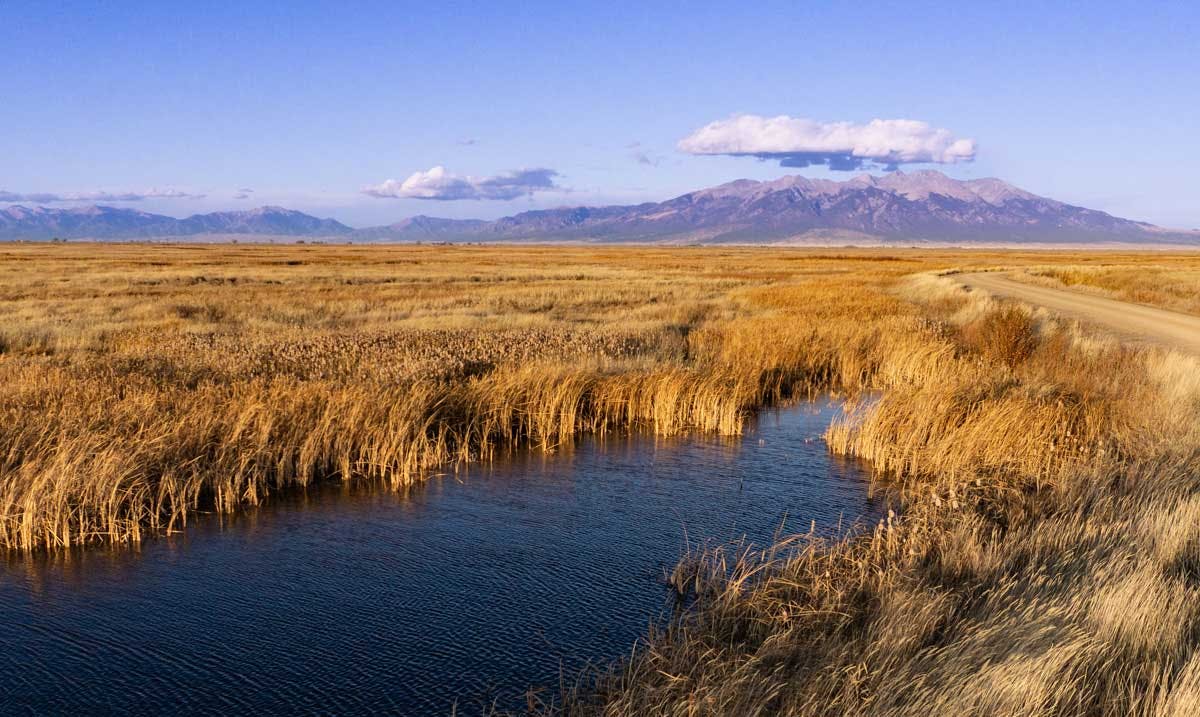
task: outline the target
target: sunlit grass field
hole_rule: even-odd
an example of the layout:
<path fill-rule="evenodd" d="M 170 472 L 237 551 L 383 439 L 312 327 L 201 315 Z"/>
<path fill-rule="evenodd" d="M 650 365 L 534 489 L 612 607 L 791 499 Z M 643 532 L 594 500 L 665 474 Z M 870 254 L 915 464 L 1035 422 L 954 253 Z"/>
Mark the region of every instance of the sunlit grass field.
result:
<path fill-rule="evenodd" d="M 1028 267 L 1011 275 L 1016 279 L 1052 288 L 1082 291 L 1109 298 L 1145 304 L 1181 312 L 1200 315 L 1200 261 L 1193 255 L 1176 256 L 1167 253 L 1157 261 L 1143 259 L 1139 261 L 1105 261 L 1089 265 L 1064 264 Z"/>
<path fill-rule="evenodd" d="M 857 538 L 831 543 L 800 535 L 755 554 L 717 550 L 683 558 L 671 581 L 689 610 L 618 664 L 580 677 L 576 686 L 534 708 L 573 714 L 1185 715 L 1200 709 L 1200 363 L 1160 349 L 1128 346 L 1041 312 L 961 291 L 939 271 L 999 267 L 1090 275 L 1118 263 L 1135 278 L 1140 266 L 1185 287 L 1198 258 L 1173 254 L 944 252 L 746 248 L 13 245 L 0 246 L 0 544 L 15 550 L 52 550 L 80 544 L 126 543 L 181 529 L 197 511 L 235 511 L 320 480 L 371 481 L 399 490 L 428 474 L 518 443 L 551 448 L 585 431 L 736 432 L 756 408 L 827 391 L 865 402 L 828 433 L 830 450 L 867 459 L 900 495 L 899 513 Z"/>

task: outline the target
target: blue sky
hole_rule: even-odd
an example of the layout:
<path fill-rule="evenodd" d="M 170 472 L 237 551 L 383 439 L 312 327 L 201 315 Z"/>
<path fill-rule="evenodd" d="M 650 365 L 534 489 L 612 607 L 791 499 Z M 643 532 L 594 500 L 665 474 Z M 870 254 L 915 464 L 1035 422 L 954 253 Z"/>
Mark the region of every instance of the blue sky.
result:
<path fill-rule="evenodd" d="M 1200 64 L 1198 3 L 701 3 L 390 3 L 59 3 L 4 3 L 0 39 L 0 136 L 4 139 L 0 189 L 17 194 L 176 191 L 204 198 L 156 197 L 118 204 L 175 215 L 278 203 L 363 227 L 417 214 L 489 218 L 537 207 L 657 200 L 740 177 L 766 179 L 792 173 L 850 178 L 821 166 L 792 169 L 750 157 L 692 155 L 677 144 L 700 127 L 739 113 L 861 123 L 876 119 L 915 119 L 978 143 L 974 161 L 930 166 L 961 178 L 997 176 L 1039 194 L 1173 227 L 1200 227 Z M 510 199 L 440 201 L 369 196 L 361 190 L 438 166 L 455 176 L 492 177 L 523 169 L 554 169 L 556 190 Z"/>

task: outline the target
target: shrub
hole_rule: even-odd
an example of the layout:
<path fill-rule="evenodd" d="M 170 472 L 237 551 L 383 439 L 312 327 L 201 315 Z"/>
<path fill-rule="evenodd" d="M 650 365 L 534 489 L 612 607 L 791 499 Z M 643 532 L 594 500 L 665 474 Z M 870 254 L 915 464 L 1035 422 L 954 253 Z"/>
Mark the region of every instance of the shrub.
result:
<path fill-rule="evenodd" d="M 988 360 L 1001 363 L 1011 368 L 1022 364 L 1036 350 L 1039 340 L 1036 324 L 1031 316 L 1019 308 L 1012 306 L 1007 306 L 992 311 L 963 328 L 963 338 L 968 347 L 980 353 Z"/>

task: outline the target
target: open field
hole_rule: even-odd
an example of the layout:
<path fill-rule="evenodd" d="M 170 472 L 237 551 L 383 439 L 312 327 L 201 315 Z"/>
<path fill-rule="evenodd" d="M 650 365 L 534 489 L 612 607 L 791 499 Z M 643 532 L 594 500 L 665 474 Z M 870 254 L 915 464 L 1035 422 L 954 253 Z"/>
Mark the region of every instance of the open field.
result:
<path fill-rule="evenodd" d="M 903 511 L 860 538 L 833 544 L 797 537 L 759 553 L 709 552 L 682 560 L 673 581 L 690 609 L 621 665 L 582 678 L 577 689 L 543 706 L 552 713 L 620 715 L 671 714 L 1017 714 L 1184 715 L 1200 708 L 1200 364 L 1193 358 L 1093 335 L 1048 314 L 966 293 L 933 272 L 1008 267 L 1200 264 L 1195 256 L 1164 255 L 680 248 L 9 245 L 0 248 L 0 543 L 17 550 L 128 541 L 183 527 L 196 510 L 232 511 L 317 480 L 373 480 L 401 488 L 430 470 L 519 442 L 552 447 L 583 431 L 739 431 L 744 417 L 759 406 L 826 389 L 854 398 L 878 389 L 883 396 L 828 433 L 832 450 L 868 459 L 902 491 Z"/>
<path fill-rule="evenodd" d="M 1087 265 L 1067 264 L 1027 267 L 1011 275 L 1014 279 L 1053 288 L 1066 288 L 1099 296 L 1200 315 L 1200 263 L 1194 255 L 1173 256 L 1167 253 L 1158 259 L 1129 262 L 1116 258 Z"/>
<path fill-rule="evenodd" d="M 1110 298 L 1092 293 L 1048 286 L 1015 279 L 1007 272 L 964 273 L 953 274 L 953 280 L 970 290 L 979 290 L 995 297 L 1017 300 L 1053 312 L 1056 316 L 1073 319 L 1101 329 L 1129 342 L 1144 342 L 1194 355 L 1200 355 L 1200 317 L 1172 310 Z"/>

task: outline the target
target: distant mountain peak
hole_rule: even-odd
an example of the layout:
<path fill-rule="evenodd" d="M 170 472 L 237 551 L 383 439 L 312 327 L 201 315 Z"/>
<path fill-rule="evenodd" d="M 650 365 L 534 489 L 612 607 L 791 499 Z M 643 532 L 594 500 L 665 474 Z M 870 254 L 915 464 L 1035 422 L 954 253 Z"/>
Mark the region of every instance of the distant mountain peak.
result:
<path fill-rule="evenodd" d="M 985 243 L 1000 244 L 1094 242 L 1180 242 L 1197 244 L 1200 234 L 1167 230 L 1038 196 L 995 178 L 957 180 L 933 169 L 877 175 L 862 174 L 843 181 L 791 175 L 765 181 L 742 179 L 668 199 L 631 206 L 567 207 L 529 211 L 491 221 L 451 219 L 416 215 L 386 226 L 355 230 L 339 222 L 272 205 L 247 210 L 201 214 L 179 219 L 127 209 L 99 206 L 63 209 L 15 206 L 0 210 L 0 239 L 90 238 L 121 239 L 222 236 L 332 237 L 365 241 L 503 241 L 518 240 L 722 242 L 759 243 L 806 241 Z"/>
<path fill-rule="evenodd" d="M 846 237 L 856 241 L 975 243 L 1161 242 L 1164 236 L 1193 243 L 1196 238 L 1038 196 L 995 178 L 957 180 L 933 169 L 910 172 L 894 172 L 879 176 L 864 174 L 842 181 L 791 175 L 767 181 L 740 179 L 661 202 L 633 206 L 577 207 L 530 211 L 474 225 L 451 219 L 431 233 L 428 218 L 413 218 L 389 227 L 366 230 L 374 240 L 404 240 L 431 237 L 465 240 L 693 241 L 753 243 Z"/>
<path fill-rule="evenodd" d="M 45 239 L 54 237 L 100 239 L 122 239 L 192 237 L 208 235 L 339 236 L 349 235 L 353 229 L 331 219 L 321 219 L 294 210 L 269 206 L 251 210 L 200 214 L 181 219 L 125 208 L 94 205 L 74 208 L 27 208 L 18 206 L 0 210 L 0 239 Z"/>

